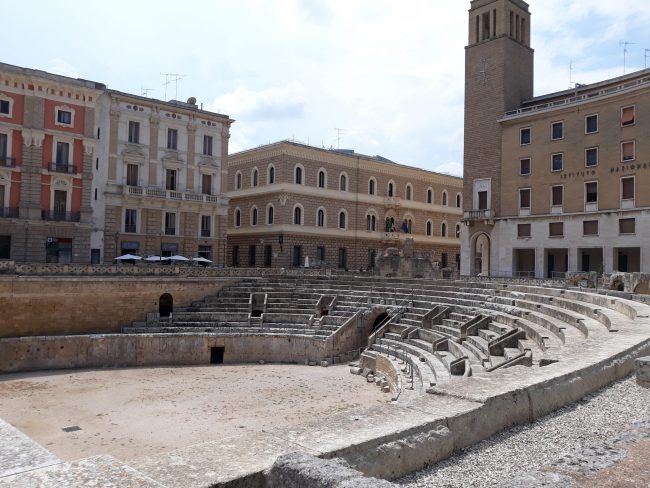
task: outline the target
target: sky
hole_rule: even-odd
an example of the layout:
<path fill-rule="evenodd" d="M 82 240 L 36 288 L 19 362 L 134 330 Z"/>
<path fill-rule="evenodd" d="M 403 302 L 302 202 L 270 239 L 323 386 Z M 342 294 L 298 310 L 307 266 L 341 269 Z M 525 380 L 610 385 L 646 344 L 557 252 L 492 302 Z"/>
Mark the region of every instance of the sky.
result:
<path fill-rule="evenodd" d="M 2 62 L 105 83 L 110 88 L 123 91 L 163 99 L 196 97 L 205 109 L 225 114 L 236 120 L 231 129 L 230 153 L 289 138 L 320 147 L 353 149 L 359 153 L 386 157 L 396 162 L 462 176 L 463 132 L 464 52 L 467 39 L 469 0 L 209 0 L 147 0 L 75 1 L 27 0 L 3 3 L 3 35 L 0 56 Z M 529 0 L 532 17 L 532 46 L 535 50 L 535 95 L 568 89 L 570 82 L 589 83 L 623 74 L 623 41 L 631 42 L 626 58 L 627 73 L 644 68 L 650 49 L 650 1 L 644 0 Z M 182 74 L 180 81 L 165 86 L 163 73 Z"/>

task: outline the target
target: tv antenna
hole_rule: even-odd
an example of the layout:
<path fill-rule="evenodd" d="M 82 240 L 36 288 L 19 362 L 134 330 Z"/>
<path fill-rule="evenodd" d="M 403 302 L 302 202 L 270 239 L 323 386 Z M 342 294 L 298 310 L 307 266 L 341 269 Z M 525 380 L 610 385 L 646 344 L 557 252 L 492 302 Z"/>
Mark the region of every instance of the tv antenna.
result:
<path fill-rule="evenodd" d="M 338 128 L 334 128 L 334 129 L 337 133 L 337 149 L 340 149 L 340 146 L 341 134 L 345 132 L 345 129 Z"/>
<path fill-rule="evenodd" d="M 178 99 L 178 82 L 185 76 L 177 73 L 161 73 L 160 72 L 161 76 L 165 76 L 165 81 L 163 84 L 165 88 L 165 93 L 164 100 L 167 101 L 167 89 L 169 84 L 174 83 L 175 85 L 175 95 L 174 99 Z"/>
<path fill-rule="evenodd" d="M 154 91 L 154 89 L 141 87 L 141 96 L 147 97 L 150 95 L 148 95 L 150 91 Z"/>
<path fill-rule="evenodd" d="M 647 62 L 649 57 L 650 59 L 650 49 L 646 48 L 645 50 L 644 59 L 645 57 L 644 68 L 647 68 Z"/>
<path fill-rule="evenodd" d="M 637 43 L 626 41 L 620 41 L 618 45 L 623 46 L 623 66 L 624 76 L 626 73 L 626 58 L 629 51 L 628 50 L 628 46 L 636 44 Z"/>

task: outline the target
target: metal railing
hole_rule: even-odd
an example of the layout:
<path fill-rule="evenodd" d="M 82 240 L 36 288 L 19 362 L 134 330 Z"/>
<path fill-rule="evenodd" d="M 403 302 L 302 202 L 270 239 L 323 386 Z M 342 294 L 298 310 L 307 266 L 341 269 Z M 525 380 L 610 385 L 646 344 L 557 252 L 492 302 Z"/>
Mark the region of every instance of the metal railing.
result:
<path fill-rule="evenodd" d="M 71 165 L 67 163 L 49 162 L 49 171 L 53 172 L 69 174 L 77 174 L 78 170 L 76 165 Z"/>
<path fill-rule="evenodd" d="M 165 230 L 165 235 L 175 235 L 175 227 L 166 227 Z"/>
<path fill-rule="evenodd" d="M 125 224 L 125 228 L 124 232 L 127 233 L 136 233 L 137 231 L 137 226 L 134 224 Z"/>
<path fill-rule="evenodd" d="M 0 207 L 0 218 L 18 218 L 19 216 L 19 208 L 15 207 Z"/>
<path fill-rule="evenodd" d="M 2 156 L 0 156 L 0 165 L 1 167 L 14 168 L 16 164 L 16 159 L 12 157 Z"/>
<path fill-rule="evenodd" d="M 486 209 L 482 210 L 473 210 L 464 212 L 463 220 L 489 220 L 493 218 L 493 211 L 490 209 Z"/>
<path fill-rule="evenodd" d="M 78 212 L 52 211 L 42 210 L 42 220 L 49 221 L 55 221 L 76 222 L 80 222 L 80 213 Z"/>
<path fill-rule="evenodd" d="M 210 237 L 211 235 L 210 229 L 201 229 L 201 237 Z"/>

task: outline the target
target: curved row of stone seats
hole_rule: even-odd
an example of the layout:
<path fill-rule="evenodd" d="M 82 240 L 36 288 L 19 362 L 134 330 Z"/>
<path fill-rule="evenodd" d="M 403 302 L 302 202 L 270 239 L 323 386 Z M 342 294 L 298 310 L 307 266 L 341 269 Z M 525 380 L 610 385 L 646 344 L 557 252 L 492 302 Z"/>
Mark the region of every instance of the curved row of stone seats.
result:
<path fill-rule="evenodd" d="M 265 328 L 251 327 L 231 327 L 211 326 L 202 328 L 192 327 L 171 327 L 167 326 L 147 327 L 123 327 L 122 333 L 139 334 L 186 334 L 207 333 L 228 336 L 242 336 L 261 335 L 284 336 L 307 336 L 325 338 L 329 337 L 329 332 L 315 329 L 299 328 L 292 328 L 288 327 L 284 324 L 277 324 L 277 326 Z"/>

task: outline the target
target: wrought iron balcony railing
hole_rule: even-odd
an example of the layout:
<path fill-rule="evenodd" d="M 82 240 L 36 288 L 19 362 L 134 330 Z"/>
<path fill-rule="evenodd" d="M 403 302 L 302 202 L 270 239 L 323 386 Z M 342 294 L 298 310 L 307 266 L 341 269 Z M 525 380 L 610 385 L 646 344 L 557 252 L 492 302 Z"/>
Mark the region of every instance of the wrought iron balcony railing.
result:
<path fill-rule="evenodd" d="M 42 219 L 46 221 L 53 221 L 76 222 L 80 222 L 80 213 L 78 212 L 52 211 L 42 210 Z"/>
<path fill-rule="evenodd" d="M 18 218 L 19 216 L 19 208 L 15 207 L 0 207 L 0 218 Z"/>
<path fill-rule="evenodd" d="M 49 162 L 49 171 L 53 172 L 71 174 L 77 174 L 78 170 L 76 165 L 71 165 L 66 163 Z"/>

